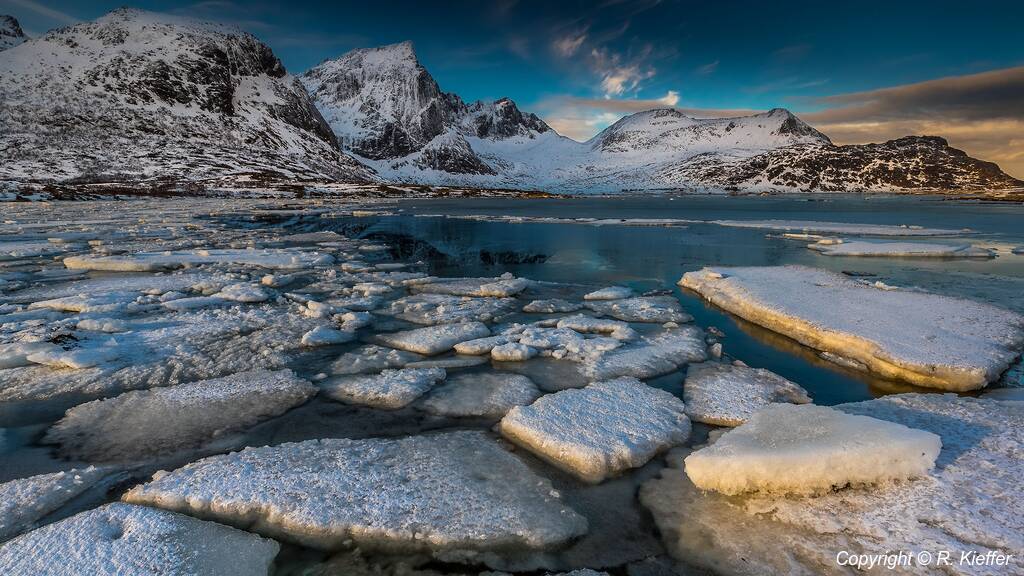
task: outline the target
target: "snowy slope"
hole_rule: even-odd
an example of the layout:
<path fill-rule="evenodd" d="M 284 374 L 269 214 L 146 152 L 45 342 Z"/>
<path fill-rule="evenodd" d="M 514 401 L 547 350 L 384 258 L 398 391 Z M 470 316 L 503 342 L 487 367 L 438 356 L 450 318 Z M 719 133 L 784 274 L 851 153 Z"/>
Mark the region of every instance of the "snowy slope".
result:
<path fill-rule="evenodd" d="M 390 181 L 577 192 L 669 189 L 816 190 L 825 191 L 1014 188 L 1024 184 L 1003 174 L 995 165 L 972 159 L 939 139 L 912 140 L 920 145 L 900 145 L 901 140 L 880 145 L 836 146 L 825 136 L 783 108 L 739 118 L 694 119 L 672 109 L 657 109 L 626 116 L 584 144 L 561 136 L 534 115 L 521 112 L 511 99 L 465 104 L 457 95 L 443 92 L 417 58 L 409 42 L 376 48 L 358 50 L 325 62 L 301 76 L 317 106 L 344 147 Z"/>
<path fill-rule="evenodd" d="M 230 27 L 130 9 L 119 9 L 91 22 L 57 30 L 0 53 L 0 99 L 6 104 L 0 115 L 0 154 L 5 160 L 0 170 L 0 180 L 75 181 L 125 181 L 156 178 L 192 180 L 243 174 L 260 174 L 263 178 L 372 179 L 370 171 L 339 151 L 334 135 L 312 105 L 303 87 L 286 71 L 269 47 L 250 35 Z"/>
<path fill-rule="evenodd" d="M 19 23 L 13 16 L 7 15 L 0 15 L 0 51 L 19 45 L 28 39 L 21 28 Z"/>

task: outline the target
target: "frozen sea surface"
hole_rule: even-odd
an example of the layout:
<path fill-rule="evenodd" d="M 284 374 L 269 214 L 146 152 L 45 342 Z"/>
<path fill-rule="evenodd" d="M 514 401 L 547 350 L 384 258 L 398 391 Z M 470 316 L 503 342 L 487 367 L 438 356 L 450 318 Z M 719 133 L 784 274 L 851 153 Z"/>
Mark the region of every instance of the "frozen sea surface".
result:
<path fill-rule="evenodd" d="M 816 509 L 830 513 L 854 549 L 877 550 L 877 526 L 888 526 L 899 542 L 914 542 L 937 520 L 949 534 L 931 540 L 957 543 L 983 533 L 992 549 L 1019 549 L 1019 434 L 1003 428 L 1018 421 L 1024 404 L 993 386 L 1023 386 L 1020 360 L 976 401 L 937 393 L 870 374 L 728 313 L 674 283 L 685 273 L 712 267 L 800 265 L 827 270 L 885 291 L 893 287 L 975 300 L 1024 314 L 1023 206 L 959 202 L 923 197 L 674 197 L 521 200 L 474 198 L 362 202 L 302 200 L 183 200 L 5 205 L 0 264 L 0 482 L 19 497 L 0 556 L 15 566 L 50 567 L 68 557 L 83 566 L 170 554 L 187 573 L 198 540 L 184 530 L 208 534 L 207 551 L 248 550 L 239 557 L 280 574 L 474 574 L 490 570 L 514 573 L 688 574 L 693 565 L 731 572 L 722 555 L 751 548 L 770 574 L 771 529 L 748 516 L 768 509 L 797 527 L 783 535 L 826 559 L 830 526 L 809 516 Z M 929 477 L 890 486 L 839 490 L 810 507 L 760 493 L 747 509 L 730 509 L 728 497 L 690 489 L 682 457 L 724 434 L 719 424 L 740 425 L 764 402 L 749 399 L 750 386 L 773 398 L 832 406 L 940 434 L 943 448 Z M 837 238 L 852 243 L 966 246 L 988 258 L 862 256 L 841 258 L 806 249 L 808 244 Z M 687 406 L 684 387 L 697 361 L 732 367 L 730 375 L 761 375 L 762 381 L 705 385 Z M 510 412 L 527 413 L 520 436 L 573 438 L 572 450 L 559 453 L 555 441 L 508 443 L 494 427 Z M 637 377 L 630 405 L 593 382 L 621 376 Z M 575 450 L 602 464 L 587 483 L 563 463 Z M 420 383 L 390 381 L 381 374 L 446 374 Z M 131 501 L 166 507 L 194 518 L 117 504 L 129 492 Z M 945 515 L 911 522 L 910 503 Z M 875 503 L 902 503 L 893 522 Z M 131 543 L 112 537 L 109 526 L 130 528 Z M 280 386 L 262 386 L 260 375 L 281 374 Z M 340 489 L 353 505 L 338 507 L 339 482 L 361 492 Z M 47 546 L 51 556 L 23 555 L 31 546 Z M 684 426 L 687 412 L 709 416 Z M 356 472 L 338 477 L 338 462 Z"/>

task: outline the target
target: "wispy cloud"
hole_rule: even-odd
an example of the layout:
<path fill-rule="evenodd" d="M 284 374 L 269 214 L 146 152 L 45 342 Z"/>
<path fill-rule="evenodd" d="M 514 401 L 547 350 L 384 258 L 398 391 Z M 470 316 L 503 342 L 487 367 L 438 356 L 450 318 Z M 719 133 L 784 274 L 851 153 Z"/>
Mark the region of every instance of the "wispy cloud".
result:
<path fill-rule="evenodd" d="M 580 30 L 566 33 L 556 36 L 552 42 L 552 48 L 557 55 L 563 58 L 569 58 L 575 55 L 587 38 L 588 27 L 585 27 Z"/>
<path fill-rule="evenodd" d="M 600 87 L 605 97 L 621 96 L 625 93 L 635 93 L 639 90 L 641 82 L 655 76 L 657 70 L 647 62 L 652 50 L 651 45 L 646 45 L 639 53 L 632 56 L 624 56 L 604 48 L 594 48 L 591 52 L 592 67 L 600 78 Z"/>
<path fill-rule="evenodd" d="M 707 76 L 714 73 L 717 69 L 721 61 L 717 59 L 716 60 L 698 67 L 695 72 L 699 75 Z"/>
<path fill-rule="evenodd" d="M 28 13 L 42 20 L 49 27 L 65 26 L 80 23 L 81 19 L 69 13 L 55 9 L 33 0 L 3 0 L 0 4 L 0 11 L 9 12 L 17 16 Z M 37 36 L 41 33 L 37 30 L 25 28 L 26 33 L 32 36 Z"/>

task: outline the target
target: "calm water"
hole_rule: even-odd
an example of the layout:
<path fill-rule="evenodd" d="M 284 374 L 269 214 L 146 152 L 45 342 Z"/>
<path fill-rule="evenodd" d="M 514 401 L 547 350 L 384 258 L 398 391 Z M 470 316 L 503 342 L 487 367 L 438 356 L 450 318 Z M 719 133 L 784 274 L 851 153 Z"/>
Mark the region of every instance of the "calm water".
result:
<path fill-rule="evenodd" d="M 829 197 L 687 197 L 560 199 L 441 199 L 397 202 L 396 216 L 339 219 L 329 225 L 396 242 L 407 256 L 427 259 L 435 275 L 495 275 L 506 271 L 536 280 L 598 285 L 623 284 L 641 291 L 672 290 L 702 327 L 715 326 L 727 334 L 722 341 L 727 354 L 754 366 L 767 368 L 805 386 L 818 404 L 832 404 L 914 389 L 903 384 L 885 381 L 823 361 L 807 348 L 709 306 L 697 296 L 674 285 L 683 273 L 709 265 L 766 265 L 799 264 L 856 273 L 894 285 L 983 300 L 1024 313 L 1024 256 L 1009 253 L 1012 247 L 1024 245 L 1024 205 L 958 202 L 926 197 Z M 567 223 L 514 223 L 431 217 L 436 214 L 578 218 L 670 218 L 700 220 L 723 219 L 747 220 L 780 219 L 923 226 L 928 228 L 971 229 L 973 234 L 921 241 L 972 243 L 997 249 L 1000 257 L 988 260 L 959 260 L 827 257 L 806 248 L 807 242 L 770 237 L 772 231 L 734 228 L 699 223 L 684 227 L 591 226 Z"/>

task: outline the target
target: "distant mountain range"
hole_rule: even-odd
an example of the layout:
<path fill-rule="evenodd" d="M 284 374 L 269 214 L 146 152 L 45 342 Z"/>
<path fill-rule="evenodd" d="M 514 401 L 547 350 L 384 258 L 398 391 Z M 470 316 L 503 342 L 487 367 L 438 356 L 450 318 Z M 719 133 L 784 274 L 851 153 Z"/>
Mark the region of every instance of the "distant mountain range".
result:
<path fill-rule="evenodd" d="M 783 108 L 738 118 L 695 119 L 669 108 L 628 115 L 586 142 L 571 141 L 507 98 L 469 103 L 442 89 L 418 60 L 410 43 L 356 50 L 317 66 L 297 77 L 289 76 L 270 48 L 251 35 L 231 27 L 122 8 L 94 21 L 51 32 L 28 42 L 14 18 L 0 18 L 0 74 L 0 157 L 0 182 L 199 182 L 257 186 L 271 182 L 385 182 L 543 190 L 575 193 L 655 190 L 828 191 L 969 191 L 1020 188 L 1024 183 L 1003 173 L 995 164 L 974 159 L 937 137 L 910 136 L 880 144 L 839 146 Z"/>

